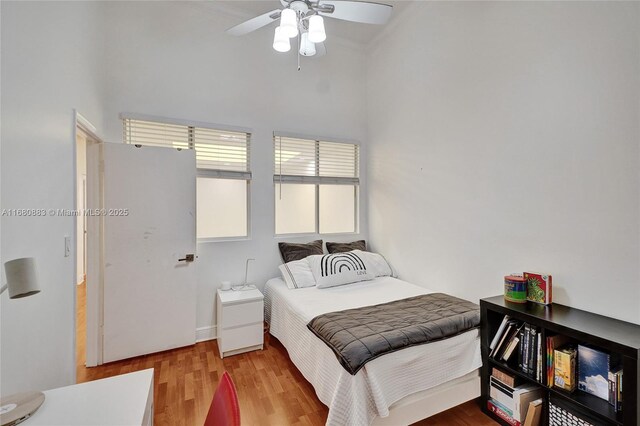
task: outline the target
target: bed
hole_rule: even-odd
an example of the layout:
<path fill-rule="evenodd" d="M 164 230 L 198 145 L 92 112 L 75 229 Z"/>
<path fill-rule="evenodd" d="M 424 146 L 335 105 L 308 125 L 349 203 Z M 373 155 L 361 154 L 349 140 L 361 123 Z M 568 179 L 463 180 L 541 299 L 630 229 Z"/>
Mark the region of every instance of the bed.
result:
<path fill-rule="evenodd" d="M 327 425 L 395 425 L 411 423 L 480 396 L 479 370 L 481 362 L 479 329 L 475 328 L 446 339 L 407 348 L 373 359 L 353 376 L 341 366 L 332 350 L 306 327 L 313 318 L 322 314 L 384 303 L 434 292 L 392 277 L 379 277 L 372 280 L 329 288 L 319 289 L 315 287 L 289 289 L 281 278 L 270 279 L 265 286 L 265 316 L 270 328 L 270 333 L 280 341 L 287 350 L 293 363 L 313 386 L 320 401 L 329 407 Z"/>

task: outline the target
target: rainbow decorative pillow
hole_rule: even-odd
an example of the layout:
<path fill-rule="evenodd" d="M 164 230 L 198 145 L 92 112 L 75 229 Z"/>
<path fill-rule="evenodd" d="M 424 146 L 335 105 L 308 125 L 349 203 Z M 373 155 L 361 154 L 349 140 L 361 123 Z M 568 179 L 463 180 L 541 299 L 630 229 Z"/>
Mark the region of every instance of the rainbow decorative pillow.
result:
<path fill-rule="evenodd" d="M 368 269 L 364 260 L 357 254 L 352 252 L 324 255 L 314 255 L 307 257 L 310 267 L 315 279 L 317 288 L 327 288 L 362 281 L 370 280 L 376 277 Z"/>
<path fill-rule="evenodd" d="M 381 254 L 370 252 L 358 250 L 353 250 L 351 253 L 358 255 L 362 259 L 363 259 L 368 271 L 373 274 L 374 277 L 389 276 L 393 277 L 397 277 L 397 275 L 392 267 L 385 258 Z"/>

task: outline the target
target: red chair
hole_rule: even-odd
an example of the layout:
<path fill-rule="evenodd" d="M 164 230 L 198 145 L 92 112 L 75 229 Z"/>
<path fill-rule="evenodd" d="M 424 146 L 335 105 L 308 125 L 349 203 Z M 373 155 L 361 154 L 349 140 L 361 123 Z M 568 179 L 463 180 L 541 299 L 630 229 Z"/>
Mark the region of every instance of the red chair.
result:
<path fill-rule="evenodd" d="M 205 421 L 204 426 L 240 426 L 240 413 L 237 395 L 234 383 L 228 373 L 224 372 L 215 393 Z"/>

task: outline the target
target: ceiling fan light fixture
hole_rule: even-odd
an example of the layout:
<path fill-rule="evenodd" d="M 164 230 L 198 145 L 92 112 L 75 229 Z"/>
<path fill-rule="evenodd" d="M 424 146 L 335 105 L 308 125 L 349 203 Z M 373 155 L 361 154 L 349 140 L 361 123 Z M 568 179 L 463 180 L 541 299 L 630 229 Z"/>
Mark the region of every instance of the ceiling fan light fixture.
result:
<path fill-rule="evenodd" d="M 316 48 L 314 43 L 309 40 L 309 33 L 306 32 L 302 34 L 300 46 L 299 53 L 304 56 L 314 56 L 316 53 Z"/>
<path fill-rule="evenodd" d="M 284 53 L 284 52 L 288 52 L 291 48 L 289 37 L 286 36 L 281 26 L 277 26 L 275 30 L 273 45 L 274 50 Z"/>
<path fill-rule="evenodd" d="M 309 18 L 309 40 L 314 43 L 318 43 L 322 42 L 326 40 L 326 34 L 324 26 L 324 22 L 322 16 L 318 15 L 314 15 Z"/>
<path fill-rule="evenodd" d="M 281 14 L 280 21 L 280 26 L 283 32 L 288 38 L 292 38 L 298 36 L 298 25 L 297 14 L 294 10 L 290 9 L 284 9 Z"/>

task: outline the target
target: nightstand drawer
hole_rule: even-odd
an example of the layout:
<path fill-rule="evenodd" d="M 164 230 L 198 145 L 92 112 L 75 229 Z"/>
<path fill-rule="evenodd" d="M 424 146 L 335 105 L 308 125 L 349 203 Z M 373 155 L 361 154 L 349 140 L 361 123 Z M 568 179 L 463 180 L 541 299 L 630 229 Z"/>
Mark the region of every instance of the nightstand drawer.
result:
<path fill-rule="evenodd" d="M 263 301 L 257 301 L 246 303 L 241 303 L 232 305 L 224 306 L 222 314 L 223 328 L 226 329 L 250 324 L 259 323 L 262 327 L 263 317 Z"/>
<path fill-rule="evenodd" d="M 239 349 L 251 347 L 263 344 L 263 322 L 231 329 L 225 329 L 221 330 L 220 343 L 221 352 L 235 351 Z"/>

